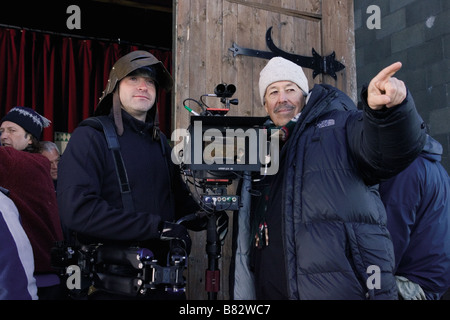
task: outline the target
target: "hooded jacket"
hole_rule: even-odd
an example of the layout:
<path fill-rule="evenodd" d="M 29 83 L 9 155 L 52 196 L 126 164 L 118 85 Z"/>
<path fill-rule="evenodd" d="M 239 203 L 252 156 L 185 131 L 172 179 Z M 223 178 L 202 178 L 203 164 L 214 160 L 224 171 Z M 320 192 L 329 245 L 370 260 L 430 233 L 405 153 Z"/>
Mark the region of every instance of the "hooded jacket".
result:
<path fill-rule="evenodd" d="M 261 282 L 270 281 L 273 276 L 281 278 L 279 286 L 288 299 L 397 299 L 397 293 L 394 275 L 394 251 L 386 223 L 386 213 L 378 193 L 376 184 L 399 172 L 411 163 L 423 147 L 425 135 L 410 93 L 401 105 L 377 111 L 371 110 L 366 103 L 366 89 L 362 94 L 364 110 L 359 112 L 353 103 L 344 93 L 328 85 L 315 85 L 293 131 L 281 151 L 279 173 L 270 179 L 269 190 L 266 203 L 267 215 L 273 219 L 272 223 L 280 223 L 280 232 L 273 233 L 269 222 L 269 246 L 262 249 L 254 249 L 263 265 L 254 266 L 260 268 L 277 265 L 272 274 L 255 280 Z M 252 211 L 259 204 L 252 202 Z M 270 254 L 263 258 L 265 250 Z"/>
<path fill-rule="evenodd" d="M 441 164 L 442 146 L 431 137 L 427 135 L 427 142 L 423 150 L 414 162 L 404 170 L 394 177 L 380 184 L 380 195 L 386 207 L 388 224 L 394 246 L 395 258 L 395 274 L 403 276 L 420 285 L 424 291 L 427 299 L 439 299 L 450 286 L 450 179 L 447 172 Z"/>
<path fill-rule="evenodd" d="M 6 196 L 0 188 L 0 289 L 0 300 L 28 300 L 30 299 L 37 300 L 37 292 L 36 281 L 33 276 L 34 266 L 33 251 L 29 240 L 21 224 L 19 212 L 13 201 Z"/>

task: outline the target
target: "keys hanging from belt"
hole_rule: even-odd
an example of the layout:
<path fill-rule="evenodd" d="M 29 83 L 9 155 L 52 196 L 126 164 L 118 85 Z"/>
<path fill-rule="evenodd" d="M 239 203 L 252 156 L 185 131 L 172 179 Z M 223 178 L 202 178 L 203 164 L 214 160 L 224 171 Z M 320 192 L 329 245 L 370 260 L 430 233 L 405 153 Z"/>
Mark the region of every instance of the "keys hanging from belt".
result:
<path fill-rule="evenodd" d="M 259 250 L 260 249 L 269 245 L 269 240 L 268 227 L 266 222 L 265 221 L 262 223 L 260 223 L 256 234 L 255 237 L 255 248 L 256 246 Z"/>

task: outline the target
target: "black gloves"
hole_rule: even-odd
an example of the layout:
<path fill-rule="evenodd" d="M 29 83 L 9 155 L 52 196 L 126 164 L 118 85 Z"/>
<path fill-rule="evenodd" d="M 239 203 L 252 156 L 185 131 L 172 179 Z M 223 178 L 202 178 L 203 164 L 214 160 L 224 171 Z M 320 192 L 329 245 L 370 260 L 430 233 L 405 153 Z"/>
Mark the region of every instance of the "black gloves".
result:
<path fill-rule="evenodd" d="M 209 217 L 207 213 L 200 212 L 194 215 L 189 219 L 176 223 L 166 221 L 161 224 L 160 229 L 160 239 L 163 240 L 179 241 L 185 249 L 187 254 L 189 255 L 191 249 L 192 243 L 188 230 L 199 231 L 207 229 Z M 229 217 L 225 211 L 220 211 L 215 213 L 216 219 L 216 230 L 219 242 L 223 245 L 226 236 L 228 232 Z"/>
<path fill-rule="evenodd" d="M 216 224 L 217 228 L 216 228 L 219 238 L 219 239 L 223 246 L 223 244 L 224 240 L 228 232 L 229 217 L 225 211 L 219 211 L 221 212 L 217 213 L 217 219 Z"/>
<path fill-rule="evenodd" d="M 165 221 L 161 227 L 160 240 L 169 240 L 179 242 L 186 251 L 187 255 L 189 255 L 191 248 L 192 242 L 189 233 L 184 225 Z"/>
<path fill-rule="evenodd" d="M 185 220 L 187 221 L 182 223 L 189 229 L 195 231 L 201 231 L 207 229 L 208 222 L 211 213 L 201 212 L 195 213 L 196 219 Z M 216 219 L 216 230 L 219 239 L 222 244 L 228 232 L 229 217 L 225 211 L 219 211 L 215 213 Z"/>

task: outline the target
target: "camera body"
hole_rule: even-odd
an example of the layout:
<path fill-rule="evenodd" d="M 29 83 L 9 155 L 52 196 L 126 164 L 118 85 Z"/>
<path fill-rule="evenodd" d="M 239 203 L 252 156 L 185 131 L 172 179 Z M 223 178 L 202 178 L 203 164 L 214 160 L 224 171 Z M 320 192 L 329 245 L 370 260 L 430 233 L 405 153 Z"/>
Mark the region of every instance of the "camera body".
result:
<path fill-rule="evenodd" d="M 238 99 L 231 99 L 236 90 L 235 85 L 222 83 L 216 86 L 213 94 L 203 94 L 199 101 L 189 98 L 183 102 L 190 100 L 195 102 L 203 109 L 200 114 L 185 105 L 185 108 L 191 112 L 190 122 L 179 154 L 181 159 L 179 162 L 186 177 L 191 177 L 194 181 L 193 185 L 203 190 L 197 195 L 201 206 L 210 212 L 225 210 L 238 210 L 240 206 L 240 200 L 238 195 L 227 195 L 227 186 L 232 184 L 233 180 L 241 178 L 244 172 L 258 172 L 264 174 L 273 154 L 271 139 L 271 133 L 267 129 L 268 117 L 252 117 L 226 116 L 231 104 L 238 104 Z M 204 101 L 205 96 L 219 98 L 224 108 L 211 108 Z M 277 153 L 278 144 L 275 145 Z"/>

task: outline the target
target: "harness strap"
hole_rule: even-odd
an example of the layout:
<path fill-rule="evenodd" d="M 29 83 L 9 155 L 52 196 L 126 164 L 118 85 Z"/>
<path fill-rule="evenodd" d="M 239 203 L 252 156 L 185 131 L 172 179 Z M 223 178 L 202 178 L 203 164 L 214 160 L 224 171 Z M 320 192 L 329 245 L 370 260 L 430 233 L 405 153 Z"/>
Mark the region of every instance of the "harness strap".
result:
<path fill-rule="evenodd" d="M 126 170 L 123 160 L 117 135 L 114 125 L 106 116 L 100 116 L 98 117 L 92 117 L 87 119 L 83 121 L 82 125 L 89 125 L 96 128 L 99 126 L 92 122 L 94 121 L 101 125 L 107 141 L 108 149 L 110 149 L 112 153 L 116 169 L 116 173 L 119 181 L 119 186 L 121 194 L 124 209 L 125 213 L 131 213 L 135 211 L 134 204 L 133 200 Z"/>

